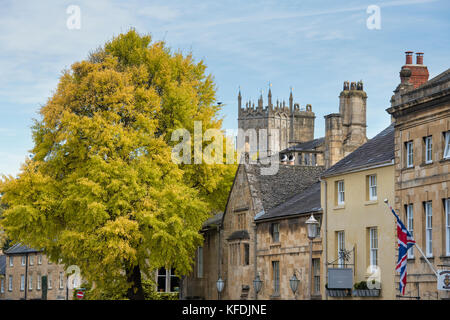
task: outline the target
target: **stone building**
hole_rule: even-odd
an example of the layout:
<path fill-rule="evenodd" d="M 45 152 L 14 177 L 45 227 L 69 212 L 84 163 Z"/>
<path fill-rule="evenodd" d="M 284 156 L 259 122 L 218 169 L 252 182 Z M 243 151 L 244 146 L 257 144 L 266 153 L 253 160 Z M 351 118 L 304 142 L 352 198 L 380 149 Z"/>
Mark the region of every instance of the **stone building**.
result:
<path fill-rule="evenodd" d="M 263 98 L 261 94 L 256 107 L 251 101 L 246 102 L 246 106 L 242 108 L 242 98 L 240 90 L 238 96 L 238 108 L 239 114 L 238 127 L 246 133 L 245 137 L 240 138 L 242 142 L 249 145 L 245 151 L 256 150 L 260 149 L 260 130 L 266 130 L 269 136 L 267 140 L 267 149 L 269 154 L 280 153 L 280 161 L 284 164 L 315 165 L 329 167 L 352 152 L 361 145 L 367 141 L 366 132 L 366 105 L 367 95 L 363 89 L 363 81 L 353 82 L 345 81 L 339 97 L 339 112 L 325 116 L 325 137 L 314 139 L 315 115 L 310 104 L 303 107 L 294 102 L 292 90 L 289 97 L 289 106 L 284 102 L 277 101 L 275 106 L 272 102 L 272 96 L 270 88 L 268 95 L 268 105 L 264 107 Z M 248 130 L 255 130 L 257 139 L 252 143 L 250 134 Z"/>
<path fill-rule="evenodd" d="M 204 237 L 204 244 L 197 249 L 195 256 L 195 263 L 193 272 L 183 280 L 186 285 L 182 286 L 181 298 L 186 299 L 204 299 L 206 298 L 215 300 L 219 298 L 216 286 L 216 282 L 220 275 L 219 262 L 220 257 L 219 252 L 221 251 L 219 247 L 220 235 L 220 229 L 222 222 L 223 213 L 218 213 L 206 221 L 203 225 L 201 232 Z"/>
<path fill-rule="evenodd" d="M 251 129 L 255 129 L 257 132 L 262 129 L 270 131 L 274 129 L 279 131 L 278 139 L 272 142 L 267 140 L 267 149 L 269 152 L 278 152 L 289 147 L 289 146 L 308 141 L 313 140 L 314 136 L 314 125 L 315 115 L 312 111 L 311 105 L 307 105 L 302 109 L 298 103 L 294 104 L 293 95 L 291 90 L 288 107 L 284 101 L 277 101 L 275 106 L 272 102 L 272 97 L 271 90 L 269 87 L 268 96 L 268 102 L 267 106 L 263 106 L 263 100 L 262 93 L 255 108 L 254 102 L 248 101 L 243 108 L 241 92 L 239 90 L 238 99 L 238 128 L 245 130 Z"/>
<path fill-rule="evenodd" d="M 428 81 L 428 70 L 423 64 L 423 53 L 417 53 L 416 65 L 412 63 L 412 52 L 407 51 L 406 56 L 406 63 L 400 71 L 401 82 L 395 90 L 391 100 L 391 107 L 387 109 L 395 124 L 395 198 L 394 207 L 435 269 L 450 269 L 450 194 L 449 190 L 450 172 L 450 68 Z M 424 299 L 437 299 L 450 297 L 448 292 L 437 290 L 436 276 L 417 249 L 413 248 L 408 255 L 406 296 Z"/>
<path fill-rule="evenodd" d="M 264 283 L 258 298 L 269 299 L 288 299 L 309 297 L 310 288 L 315 299 L 323 295 L 320 277 L 323 265 L 321 261 L 322 247 L 321 236 L 313 243 L 313 271 L 309 266 L 309 240 L 306 236 L 306 220 L 313 212 L 317 220 L 321 220 L 319 175 L 327 168 L 358 147 L 366 141 L 366 96 L 361 82 L 350 84 L 345 81 L 339 104 L 339 113 L 327 116 L 325 137 L 314 139 L 314 124 L 315 116 L 310 105 L 301 108 L 294 100 L 291 91 L 288 106 L 283 102 L 272 103 L 271 89 L 268 93 L 268 105 L 264 107 L 262 95 L 258 100 L 257 107 L 249 100 L 243 109 L 241 91 L 238 96 L 239 124 L 240 133 L 245 135 L 237 138 L 246 144 L 245 152 L 257 151 L 261 141 L 252 141 L 248 131 L 266 130 L 271 137 L 277 137 L 272 130 L 278 131 L 278 139 L 267 139 L 267 145 L 261 144 L 272 154 L 280 153 L 280 167 L 274 174 L 265 175 L 260 172 L 264 165 L 258 162 L 253 164 L 245 163 L 239 165 L 221 221 L 206 226 L 202 231 L 206 243 L 198 250 L 193 274 L 186 278 L 182 286 L 185 297 L 212 299 L 218 297 L 215 284 L 219 277 L 226 281 L 221 299 L 253 299 L 257 297 L 253 287 L 253 281 L 258 274 Z M 289 278 L 294 274 L 301 280 L 300 288 L 295 297 L 289 287 Z M 313 275 L 313 285 L 309 288 L 309 275 Z M 274 238 L 275 227 L 278 239 Z"/>
<path fill-rule="evenodd" d="M 310 299 L 321 299 L 323 292 L 323 283 L 321 279 L 321 271 L 322 239 L 320 231 L 318 237 L 312 241 L 312 258 L 309 251 L 310 241 L 307 234 L 306 221 L 313 213 L 315 219 L 321 222 L 322 218 L 322 210 L 320 204 L 320 182 L 317 181 L 304 190 L 276 206 L 255 217 L 256 229 L 258 239 L 257 246 L 257 258 L 256 273 L 264 283 L 258 295 L 258 299 Z M 289 280 L 294 275 L 300 281 L 296 293 L 291 290 Z M 317 170 L 311 175 L 317 180 L 317 174 L 321 170 Z M 305 171 L 304 174 L 311 174 Z M 311 270 L 310 262 L 311 257 Z"/>
<path fill-rule="evenodd" d="M 326 263 L 322 277 L 328 283 L 327 294 L 329 299 L 365 299 L 363 297 L 370 299 L 395 299 L 394 283 L 396 262 L 395 257 L 397 245 L 395 229 L 396 225 L 394 216 L 390 213 L 383 200 L 387 198 L 392 202 L 394 198 L 394 124 L 390 126 L 349 155 L 321 174 L 322 186 L 323 230 L 325 242 L 323 259 Z M 337 283 L 336 278 L 342 276 L 342 272 L 350 276 L 345 283 Z"/>
<path fill-rule="evenodd" d="M 6 256 L 2 254 L 2 250 L 0 248 L 0 300 L 5 298 L 5 280 L 6 262 Z"/>
<path fill-rule="evenodd" d="M 6 257 L 4 299 L 11 300 L 33 300 L 42 298 L 42 276 L 47 276 L 47 300 L 71 300 L 73 296 L 73 291 L 67 288 L 67 279 L 63 265 L 54 263 L 47 259 L 46 255 L 42 252 L 17 243 L 4 252 Z"/>
<path fill-rule="evenodd" d="M 265 235 L 269 235 L 264 213 L 269 213 L 279 205 L 284 203 L 296 195 L 304 191 L 318 181 L 319 174 L 325 169 L 321 166 L 301 166 L 281 165 L 276 175 L 260 175 L 260 165 L 256 164 L 251 165 L 243 164 L 238 168 L 233 186 L 232 186 L 226 208 L 222 219 L 221 234 L 220 262 L 221 266 L 220 275 L 226 282 L 225 289 L 221 296 L 225 299 L 252 299 L 256 297 L 253 286 L 253 281 L 258 273 L 262 276 L 261 278 L 268 286 L 271 280 L 269 269 L 265 270 L 267 247 L 272 244 Z M 284 228 L 285 222 L 280 230 L 280 239 L 291 238 L 297 234 L 286 235 L 290 228 Z M 264 298 L 275 297 L 267 289 L 263 294 Z M 287 298 L 288 291 L 284 290 L 278 298 Z M 301 233 L 297 239 L 299 246 L 304 245 L 301 241 Z M 279 288 L 286 288 L 290 283 L 289 282 L 281 284 Z M 304 228 L 304 224 L 298 224 L 297 230 Z M 288 267 L 280 264 L 280 272 Z M 262 219 L 255 224 L 255 219 L 258 215 Z M 292 243 L 286 242 L 283 246 L 283 250 Z M 294 262 L 285 260 L 284 262 L 292 264 Z M 279 217 L 276 219 L 284 219 L 287 217 Z M 289 242 L 296 241 L 292 238 Z M 261 262 L 262 267 L 258 267 Z"/>

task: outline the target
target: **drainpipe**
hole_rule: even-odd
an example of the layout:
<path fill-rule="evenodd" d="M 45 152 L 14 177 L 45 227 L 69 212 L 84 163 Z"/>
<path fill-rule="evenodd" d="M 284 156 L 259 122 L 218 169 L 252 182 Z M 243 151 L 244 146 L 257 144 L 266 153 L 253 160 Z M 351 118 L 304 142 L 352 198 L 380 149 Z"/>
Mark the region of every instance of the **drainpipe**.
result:
<path fill-rule="evenodd" d="M 252 279 L 256 279 L 257 273 L 257 225 L 255 221 L 254 230 L 254 260 L 255 258 L 254 267 L 254 278 Z M 255 299 L 256 301 L 258 298 L 258 294 L 255 289 Z M 256 288 L 252 288 L 254 289 Z"/>
<path fill-rule="evenodd" d="M 25 274 L 25 285 L 24 287 L 25 291 L 24 295 L 24 299 L 27 300 L 27 296 L 28 282 L 28 253 L 26 253 L 26 257 Z"/>
<path fill-rule="evenodd" d="M 327 264 L 328 258 L 328 254 L 327 247 L 328 243 L 327 238 L 328 229 L 327 224 L 327 181 L 325 180 L 320 179 L 318 180 L 324 183 L 324 201 L 323 214 L 322 212 L 323 217 L 323 221 L 325 226 L 324 229 L 324 239 L 323 243 L 324 247 L 324 257 L 325 275 L 326 283 L 328 283 L 328 262 Z M 328 296 L 326 290 L 324 288 L 325 300 L 328 300 Z"/>

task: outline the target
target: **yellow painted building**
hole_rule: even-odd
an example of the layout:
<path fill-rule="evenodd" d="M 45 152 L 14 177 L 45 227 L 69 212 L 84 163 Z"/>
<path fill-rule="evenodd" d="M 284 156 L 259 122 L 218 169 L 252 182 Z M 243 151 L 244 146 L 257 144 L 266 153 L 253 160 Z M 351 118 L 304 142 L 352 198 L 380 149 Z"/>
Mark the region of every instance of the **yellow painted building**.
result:
<path fill-rule="evenodd" d="M 321 178 L 321 200 L 323 211 L 323 230 L 326 241 L 323 252 L 324 270 L 322 277 L 327 283 L 327 299 L 395 299 L 396 292 L 395 283 L 395 270 L 397 249 L 394 216 L 389 211 L 383 200 L 387 198 L 393 204 L 394 190 L 394 126 L 393 124 L 368 142 L 324 172 Z M 342 274 L 345 270 L 347 285 L 342 287 Z"/>

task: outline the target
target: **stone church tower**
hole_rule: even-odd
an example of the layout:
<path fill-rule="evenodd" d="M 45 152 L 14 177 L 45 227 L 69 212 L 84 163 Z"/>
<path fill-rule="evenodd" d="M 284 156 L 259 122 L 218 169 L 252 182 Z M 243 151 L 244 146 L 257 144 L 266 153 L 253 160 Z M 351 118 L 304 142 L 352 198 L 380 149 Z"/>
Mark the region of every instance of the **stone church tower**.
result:
<path fill-rule="evenodd" d="M 267 143 L 267 150 L 271 153 L 276 153 L 298 143 L 309 141 L 314 139 L 314 127 L 315 115 L 312 111 L 311 105 L 307 105 L 303 109 L 299 104 L 294 102 L 292 91 L 290 93 L 288 105 L 283 101 L 276 101 L 276 104 L 272 102 L 272 95 L 271 90 L 269 87 L 267 106 L 264 105 L 262 94 L 258 100 L 256 105 L 251 101 L 247 101 L 243 108 L 241 92 L 239 90 L 238 99 L 238 128 L 245 131 L 249 129 L 255 129 L 258 136 L 261 129 L 266 129 L 269 136 L 274 135 L 273 129 L 278 130 L 278 139 L 271 145 L 269 137 Z M 249 143 L 249 137 L 246 137 L 245 143 Z"/>

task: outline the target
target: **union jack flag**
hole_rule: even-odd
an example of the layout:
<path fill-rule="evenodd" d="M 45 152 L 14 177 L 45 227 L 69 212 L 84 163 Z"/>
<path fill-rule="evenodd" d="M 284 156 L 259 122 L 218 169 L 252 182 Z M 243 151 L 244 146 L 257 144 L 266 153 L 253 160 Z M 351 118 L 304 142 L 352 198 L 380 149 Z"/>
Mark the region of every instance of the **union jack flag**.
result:
<path fill-rule="evenodd" d="M 398 247 L 398 261 L 396 267 L 396 271 L 400 271 L 400 283 L 399 290 L 403 296 L 405 292 L 406 283 L 407 269 L 407 253 L 410 248 L 415 245 L 415 241 L 412 236 L 398 216 L 390 205 L 389 207 L 397 220 L 397 225 Z"/>

